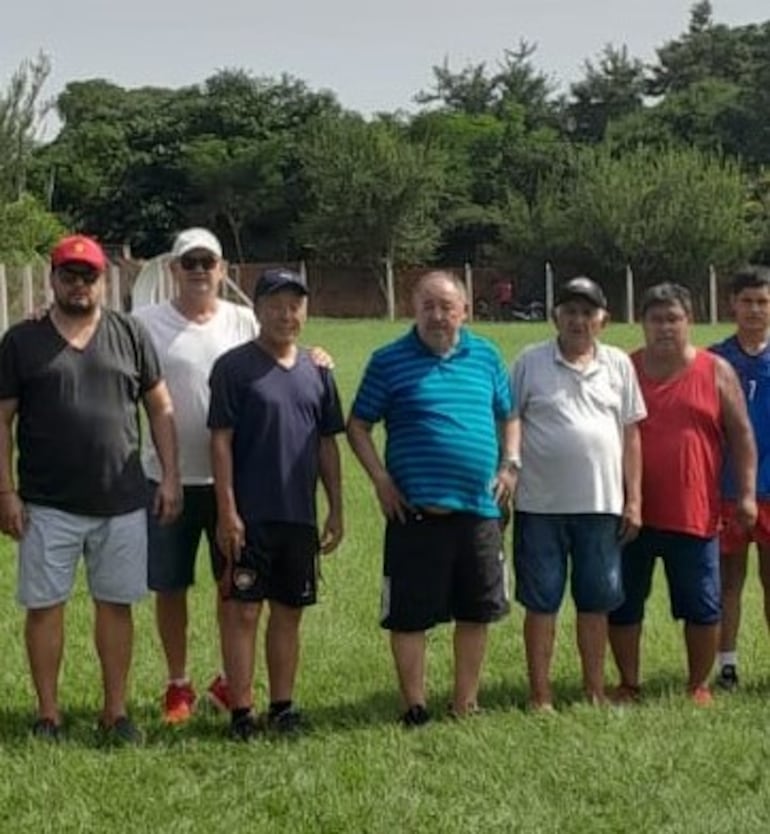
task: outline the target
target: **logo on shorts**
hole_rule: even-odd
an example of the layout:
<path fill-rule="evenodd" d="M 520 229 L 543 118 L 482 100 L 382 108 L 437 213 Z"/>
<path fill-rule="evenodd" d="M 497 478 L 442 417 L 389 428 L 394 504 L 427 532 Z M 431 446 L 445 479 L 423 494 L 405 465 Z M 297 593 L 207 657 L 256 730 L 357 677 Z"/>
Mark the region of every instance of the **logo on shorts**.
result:
<path fill-rule="evenodd" d="M 247 591 L 254 587 L 256 580 L 256 571 L 250 569 L 236 568 L 233 572 L 232 582 L 235 588 L 240 591 Z"/>

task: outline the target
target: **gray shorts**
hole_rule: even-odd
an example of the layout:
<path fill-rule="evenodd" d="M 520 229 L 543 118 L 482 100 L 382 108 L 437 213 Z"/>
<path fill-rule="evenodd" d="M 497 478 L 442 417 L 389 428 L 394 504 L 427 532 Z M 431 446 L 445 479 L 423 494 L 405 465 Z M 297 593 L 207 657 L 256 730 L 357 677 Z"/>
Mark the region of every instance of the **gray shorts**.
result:
<path fill-rule="evenodd" d="M 147 533 L 146 510 L 140 509 L 129 513 L 106 517 L 83 516 L 40 505 L 27 504 L 28 524 L 19 546 L 19 566 L 17 599 L 22 606 L 33 609 L 49 607 L 67 601 L 74 584 L 77 564 L 83 554 L 91 596 L 97 601 L 122 604 L 133 604 L 147 594 Z"/>

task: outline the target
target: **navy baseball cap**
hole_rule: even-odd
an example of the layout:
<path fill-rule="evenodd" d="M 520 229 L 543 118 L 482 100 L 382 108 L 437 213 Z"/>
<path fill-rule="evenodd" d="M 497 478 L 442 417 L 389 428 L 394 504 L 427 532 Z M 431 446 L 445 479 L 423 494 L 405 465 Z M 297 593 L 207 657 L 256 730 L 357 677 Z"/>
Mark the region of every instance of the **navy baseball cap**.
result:
<path fill-rule="evenodd" d="M 580 276 L 570 280 L 560 288 L 557 294 L 555 302 L 557 306 L 567 301 L 575 299 L 581 299 L 586 301 L 598 308 L 607 309 L 607 301 L 603 291 L 599 285 L 588 277 Z"/>
<path fill-rule="evenodd" d="M 306 281 L 303 275 L 288 269 L 268 269 L 261 274 L 255 286 L 254 293 L 254 299 L 285 289 L 291 289 L 302 295 L 308 295 L 308 290 Z"/>

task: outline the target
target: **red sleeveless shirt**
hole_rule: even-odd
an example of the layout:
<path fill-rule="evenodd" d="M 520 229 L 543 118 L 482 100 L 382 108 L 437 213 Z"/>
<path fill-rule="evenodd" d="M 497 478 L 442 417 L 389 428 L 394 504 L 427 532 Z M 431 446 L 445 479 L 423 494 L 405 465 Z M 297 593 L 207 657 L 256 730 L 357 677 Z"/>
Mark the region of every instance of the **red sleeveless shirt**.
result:
<path fill-rule="evenodd" d="M 716 377 L 716 358 L 707 351 L 697 350 L 693 362 L 680 374 L 665 380 L 652 379 L 644 372 L 641 350 L 631 354 L 649 415 L 640 424 L 643 466 L 642 487 L 642 517 L 644 526 L 703 537 L 711 537 L 717 534 L 719 523 L 719 480 L 722 468 L 724 439 L 720 399 Z"/>

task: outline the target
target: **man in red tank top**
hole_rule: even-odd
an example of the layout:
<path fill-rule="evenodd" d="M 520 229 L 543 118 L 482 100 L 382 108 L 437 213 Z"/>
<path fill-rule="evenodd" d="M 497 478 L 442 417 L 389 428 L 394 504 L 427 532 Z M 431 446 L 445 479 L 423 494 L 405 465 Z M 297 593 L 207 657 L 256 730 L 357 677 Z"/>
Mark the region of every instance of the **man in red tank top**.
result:
<path fill-rule="evenodd" d="M 649 594 L 656 555 L 663 558 L 668 583 L 672 615 L 683 622 L 688 664 L 688 692 L 696 705 L 708 705 L 711 701 L 708 679 L 715 659 L 721 610 L 720 597 L 718 535 L 720 506 L 719 484 L 725 444 L 739 472 L 735 521 L 749 530 L 755 522 L 757 511 L 755 496 L 756 451 L 744 398 L 736 375 L 728 363 L 716 355 L 695 348 L 690 341 L 692 306 L 689 290 L 676 284 L 666 283 L 649 288 L 640 305 L 646 346 L 632 355 L 649 415 L 640 424 L 642 447 L 642 530 L 638 538 L 624 549 L 622 563 L 625 603 L 610 615 L 610 643 L 620 675 L 618 700 L 633 700 L 639 696 L 639 650 L 645 602 Z"/>

